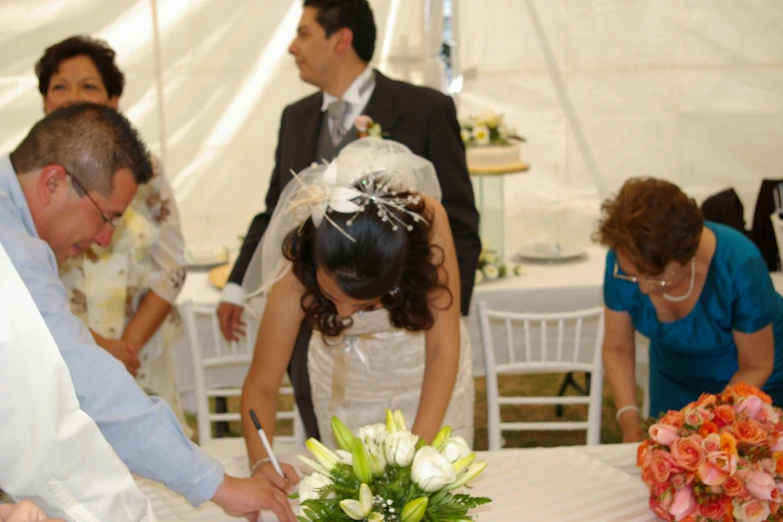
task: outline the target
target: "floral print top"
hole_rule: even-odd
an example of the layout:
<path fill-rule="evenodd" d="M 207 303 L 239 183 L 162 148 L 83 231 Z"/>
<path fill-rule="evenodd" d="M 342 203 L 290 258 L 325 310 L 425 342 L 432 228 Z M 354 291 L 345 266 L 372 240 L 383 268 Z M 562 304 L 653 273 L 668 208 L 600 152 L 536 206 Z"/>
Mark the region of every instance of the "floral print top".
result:
<path fill-rule="evenodd" d="M 173 305 L 184 283 L 186 272 L 184 253 L 184 241 L 180 227 L 179 215 L 172 189 L 162 173 L 159 160 L 153 158 L 153 177 L 148 183 L 139 185 L 137 192 L 113 235 L 111 244 L 107 247 L 94 246 L 80 256 L 71 259 L 60 265 L 60 275 L 68 291 L 72 312 L 83 320 L 90 329 L 109 339 L 119 339 L 147 291 L 152 290 L 160 297 Z M 143 359 L 158 359 L 164 346 L 172 344 L 182 332 L 181 320 L 174 307 L 166 320 L 142 351 Z"/>

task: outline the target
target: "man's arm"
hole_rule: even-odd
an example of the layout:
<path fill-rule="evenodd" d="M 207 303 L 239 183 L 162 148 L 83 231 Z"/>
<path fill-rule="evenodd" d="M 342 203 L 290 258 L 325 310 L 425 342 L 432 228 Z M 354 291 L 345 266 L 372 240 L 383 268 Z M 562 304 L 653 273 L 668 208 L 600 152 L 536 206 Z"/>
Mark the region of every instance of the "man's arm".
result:
<path fill-rule="evenodd" d="M 4 242 L 9 256 L 33 299 L 67 366 L 82 410 L 90 416 L 123 462 L 134 473 L 163 483 L 168 487 L 186 497 L 192 504 L 197 505 L 213 497 L 224 478 L 222 465 L 206 454 L 186 437 L 171 409 L 165 401 L 148 397 L 139 387 L 121 363 L 103 349 L 97 346 L 84 323 L 71 313 L 64 286 L 57 275 L 56 262 L 52 252 L 43 241 L 14 232 L 3 237 L 13 242 L 13 248 Z"/>
<path fill-rule="evenodd" d="M 4 398 L 0 403 L 0 487 L 17 500 L 26 499 L 34 501 L 50 515 L 78 521 L 114 520 L 153 521 L 151 506 L 134 482 L 126 466 L 122 463 L 93 422 L 80 407 L 70 376 L 56 345 L 24 284 L 1 245 L 0 248 L 0 330 L 0 384 Z"/>
<path fill-rule="evenodd" d="M 433 104 L 428 132 L 426 156 L 434 165 L 442 189 L 442 203 L 446 210 L 453 235 L 458 260 L 461 285 L 461 315 L 468 315 L 475 277 L 475 272 L 481 250 L 481 241 L 479 235 L 479 216 L 475 205 L 474 194 L 467 167 L 465 156 L 465 149 L 460 134 L 460 129 L 453 100 L 445 95 L 441 97 L 442 103 Z"/>

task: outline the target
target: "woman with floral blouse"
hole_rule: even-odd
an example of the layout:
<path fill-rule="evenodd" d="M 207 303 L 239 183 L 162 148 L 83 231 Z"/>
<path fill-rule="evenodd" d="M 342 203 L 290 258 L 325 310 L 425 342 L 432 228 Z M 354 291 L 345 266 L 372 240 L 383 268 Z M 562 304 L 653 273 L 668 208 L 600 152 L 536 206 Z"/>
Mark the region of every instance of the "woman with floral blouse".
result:
<path fill-rule="evenodd" d="M 98 344 L 120 360 L 148 394 L 160 396 L 171 405 L 187 432 L 168 350 L 182 334 L 182 325 L 174 302 L 185 280 L 184 241 L 181 233 L 178 211 L 171 187 L 162 172 L 160 162 L 153 158 L 154 176 L 149 183 L 141 185 L 124 215 L 112 225 L 115 229 L 111 244 L 104 248 L 96 245 L 60 266 L 61 277 L 69 294 L 72 312 L 84 321 Z M 116 109 L 124 84 L 124 76 L 114 62 L 115 53 L 104 42 L 76 35 L 49 47 L 35 66 L 46 114 L 69 103 L 90 102 L 108 105 Z"/>

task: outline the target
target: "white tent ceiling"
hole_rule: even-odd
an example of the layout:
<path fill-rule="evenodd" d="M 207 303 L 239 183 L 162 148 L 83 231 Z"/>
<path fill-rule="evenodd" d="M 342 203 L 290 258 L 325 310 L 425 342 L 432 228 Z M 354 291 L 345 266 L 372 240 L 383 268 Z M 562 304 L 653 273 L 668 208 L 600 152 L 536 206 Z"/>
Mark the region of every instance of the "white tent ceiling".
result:
<path fill-rule="evenodd" d="M 601 198 L 598 185 L 613 193 L 627 176 L 651 175 L 672 179 L 698 199 L 729 186 L 736 187 L 750 215 L 761 178 L 783 178 L 783 1 L 777 0 L 453 0 L 459 69 L 465 80 L 458 101 L 462 113 L 492 106 L 528 139 L 523 155 L 534 166 L 528 173 L 506 177 L 505 195 L 507 252 L 535 239 L 553 238 L 573 242 L 587 242 Z M 313 90 L 299 80 L 287 49 L 302 7 L 300 0 L 115 0 L 0 0 L 0 115 L 0 150 L 10 151 L 42 112 L 32 68 L 45 47 L 72 34 L 87 33 L 104 38 L 115 48 L 128 82 L 120 107 L 136 123 L 153 150 L 163 156 L 181 208 L 187 243 L 194 247 L 226 245 L 234 248 L 253 214 L 262 209 L 283 107 Z M 371 0 L 380 32 L 375 65 L 390 75 L 416 83 L 438 84 L 437 51 L 440 39 L 439 0 Z M 556 75 L 548 68 L 529 7 L 533 7 L 557 68 Z M 581 127 L 597 169 L 594 174 L 585 165 L 585 151 L 574 141 L 574 129 Z M 552 80 L 560 76 L 564 94 L 574 110 L 569 114 Z"/>

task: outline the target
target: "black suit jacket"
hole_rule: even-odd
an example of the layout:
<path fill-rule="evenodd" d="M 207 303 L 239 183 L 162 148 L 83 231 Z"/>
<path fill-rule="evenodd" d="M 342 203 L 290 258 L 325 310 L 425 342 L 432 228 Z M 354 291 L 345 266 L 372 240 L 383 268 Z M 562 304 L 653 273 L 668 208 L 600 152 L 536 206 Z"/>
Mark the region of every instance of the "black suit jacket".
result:
<path fill-rule="evenodd" d="M 448 215 L 454 239 L 459 265 L 461 285 L 461 312 L 468 315 L 478 259 L 481 249 L 479 234 L 479 216 L 475 205 L 473 191 L 466 164 L 464 147 L 453 101 L 450 97 L 432 89 L 390 79 L 376 71 L 376 86 L 364 111 L 388 134 L 388 138 L 406 145 L 412 152 L 428 159 L 435 167 L 442 190 L 442 202 Z M 275 164 L 266 198 L 266 210 L 255 216 L 246 235 L 229 281 L 237 284 L 241 283 L 250 260 L 268 225 L 283 189 L 293 178 L 290 171 L 298 172 L 319 159 L 314 157 L 322 115 L 321 110 L 323 95 L 319 92 L 287 106 L 282 115 L 275 158 Z"/>

